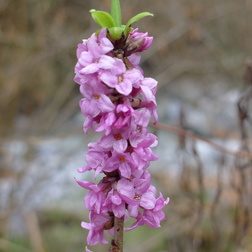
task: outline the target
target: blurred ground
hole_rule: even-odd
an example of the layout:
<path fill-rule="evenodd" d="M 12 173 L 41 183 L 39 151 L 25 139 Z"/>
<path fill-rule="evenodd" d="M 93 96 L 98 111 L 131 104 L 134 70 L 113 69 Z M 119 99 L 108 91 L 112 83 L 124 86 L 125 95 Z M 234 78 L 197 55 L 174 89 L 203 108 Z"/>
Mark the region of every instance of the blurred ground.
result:
<path fill-rule="evenodd" d="M 171 201 L 166 209 L 167 219 L 159 230 L 143 227 L 125 234 L 125 251 L 172 252 L 189 252 L 228 251 L 247 252 L 252 251 L 252 216 L 252 178 L 251 151 L 252 67 L 250 59 L 252 52 L 252 0 L 203 0 L 160 0 L 155 2 L 148 0 L 122 1 L 124 22 L 142 10 L 155 13 L 155 18 L 147 18 L 137 23 L 141 32 L 147 31 L 155 38 L 152 47 L 142 54 L 142 66 L 146 74 L 160 81 L 157 97 L 160 122 L 184 129 L 181 134 L 169 128 L 151 128 L 159 137 L 159 147 L 155 150 L 161 159 L 152 165 L 153 181 Z M 80 227 L 80 221 L 86 220 L 88 214 L 84 208 L 82 200 L 85 192 L 74 183 L 73 176 L 79 176 L 75 170 L 84 164 L 87 143 L 97 138 L 96 134 L 82 135 L 82 116 L 79 111 L 78 102 L 81 97 L 77 85 L 73 82 L 76 46 L 84 38 L 88 38 L 97 28 L 89 13 L 90 8 L 109 11 L 110 0 L 43 0 L 0 0 L 0 142 L 0 252 L 26 252 L 83 251 L 86 243 L 86 231 Z M 107 247 L 97 246 L 96 251 L 108 251 Z M 188 130 L 197 137 L 185 135 Z M 200 137 L 210 140 L 205 143 Z M 213 142 L 223 147 L 218 149 Z M 235 154 L 239 149 L 243 153 Z"/>

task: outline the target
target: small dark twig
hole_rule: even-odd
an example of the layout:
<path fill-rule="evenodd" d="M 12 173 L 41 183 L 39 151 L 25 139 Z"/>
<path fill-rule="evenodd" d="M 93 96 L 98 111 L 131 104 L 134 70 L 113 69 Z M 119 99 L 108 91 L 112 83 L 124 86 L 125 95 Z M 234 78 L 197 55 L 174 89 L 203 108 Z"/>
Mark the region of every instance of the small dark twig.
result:
<path fill-rule="evenodd" d="M 217 217 L 217 209 L 219 205 L 220 207 L 220 201 L 221 197 L 224 187 L 222 182 L 223 170 L 225 163 L 225 156 L 223 152 L 220 160 L 220 164 L 216 178 L 217 178 L 217 186 L 216 191 L 214 195 L 212 203 L 210 207 L 210 215 L 213 225 L 214 238 L 215 242 L 214 247 L 214 251 L 220 251 L 221 242 L 223 234 L 222 234 L 219 223 Z"/>
<path fill-rule="evenodd" d="M 234 230 L 233 234 L 231 238 L 235 241 L 237 248 L 241 245 L 242 241 L 246 235 L 248 231 L 250 223 L 249 224 L 250 216 L 250 208 L 249 204 L 251 197 L 249 187 L 249 181 L 251 180 L 246 172 L 245 168 L 251 167 L 252 162 L 247 160 L 243 160 L 236 158 L 236 162 L 235 162 L 239 177 L 239 186 L 236 186 L 237 200 L 235 211 L 234 222 Z M 240 148 L 243 152 L 244 150 L 248 153 L 250 152 L 250 148 L 247 140 L 249 137 L 248 131 L 246 126 L 246 122 L 250 123 L 249 106 L 252 99 L 252 61 L 247 62 L 247 66 L 244 78 L 245 85 L 245 89 L 243 93 L 237 103 L 238 116 L 239 126 L 241 141 L 241 146 Z"/>

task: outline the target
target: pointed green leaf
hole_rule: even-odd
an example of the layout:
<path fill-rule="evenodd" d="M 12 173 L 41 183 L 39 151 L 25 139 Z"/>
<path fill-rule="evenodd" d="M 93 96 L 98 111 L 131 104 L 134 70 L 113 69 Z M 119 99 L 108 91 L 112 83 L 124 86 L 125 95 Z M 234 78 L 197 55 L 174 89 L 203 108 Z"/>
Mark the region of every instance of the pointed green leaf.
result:
<path fill-rule="evenodd" d="M 115 23 L 112 17 L 109 13 L 101 11 L 97 11 L 93 9 L 91 10 L 90 11 L 90 12 L 93 18 L 97 24 L 101 27 L 108 27 L 106 28 L 114 27 L 115 25 Z"/>
<path fill-rule="evenodd" d="M 122 23 L 121 9 L 120 4 L 120 0 L 112 0 L 111 3 L 111 16 L 112 16 L 117 27 L 120 27 Z"/>
<path fill-rule="evenodd" d="M 126 27 L 130 26 L 131 24 L 141 19 L 146 16 L 155 16 L 151 13 L 147 12 L 143 12 L 141 13 L 140 13 L 136 15 L 129 20 L 126 25 Z"/>

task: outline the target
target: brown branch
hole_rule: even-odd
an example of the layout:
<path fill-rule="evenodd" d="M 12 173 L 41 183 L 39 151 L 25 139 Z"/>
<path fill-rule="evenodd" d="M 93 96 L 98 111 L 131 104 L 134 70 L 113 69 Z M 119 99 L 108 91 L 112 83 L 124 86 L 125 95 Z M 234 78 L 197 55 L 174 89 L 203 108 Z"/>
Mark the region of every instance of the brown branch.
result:
<path fill-rule="evenodd" d="M 46 250 L 44 249 L 41 232 L 39 224 L 37 214 L 33 211 L 31 211 L 25 214 L 25 220 L 28 233 L 28 234 L 33 251 L 38 252 L 45 252 Z"/>
<path fill-rule="evenodd" d="M 218 150 L 232 155 L 241 157 L 246 158 L 250 160 L 252 160 L 252 154 L 248 153 L 249 152 L 238 151 L 234 151 L 224 147 L 210 140 L 195 134 L 193 132 L 185 130 L 181 128 L 165 124 L 161 123 L 157 123 L 154 127 L 162 130 L 169 131 L 174 133 L 185 137 L 189 137 L 193 139 L 199 140 L 208 144 Z"/>
<path fill-rule="evenodd" d="M 114 220 L 114 238 L 111 243 L 111 252 L 123 252 L 123 235 L 124 229 L 123 231 L 124 225 L 124 216 L 120 218 L 115 217 Z"/>

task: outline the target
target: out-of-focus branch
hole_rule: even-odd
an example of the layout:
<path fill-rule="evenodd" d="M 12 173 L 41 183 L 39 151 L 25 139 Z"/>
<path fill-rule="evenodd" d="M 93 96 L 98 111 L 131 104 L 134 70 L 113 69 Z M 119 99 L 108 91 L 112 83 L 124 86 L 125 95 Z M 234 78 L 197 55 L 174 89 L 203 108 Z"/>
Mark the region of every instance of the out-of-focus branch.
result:
<path fill-rule="evenodd" d="M 154 127 L 159 129 L 175 133 L 176 134 L 180 135 L 204 142 L 208 144 L 214 148 L 222 152 L 236 156 L 246 158 L 250 160 L 252 160 L 252 154 L 242 151 L 236 151 L 229 149 L 210 140 L 201 136 L 197 135 L 190 131 L 182 129 L 178 127 L 173 126 L 161 123 L 157 123 Z"/>
<path fill-rule="evenodd" d="M 25 220 L 27 228 L 30 241 L 32 247 L 34 251 L 35 252 L 44 252 L 46 251 L 43 246 L 42 238 L 37 216 L 35 212 L 33 211 L 28 212 L 30 213 L 26 213 L 25 218 Z"/>

